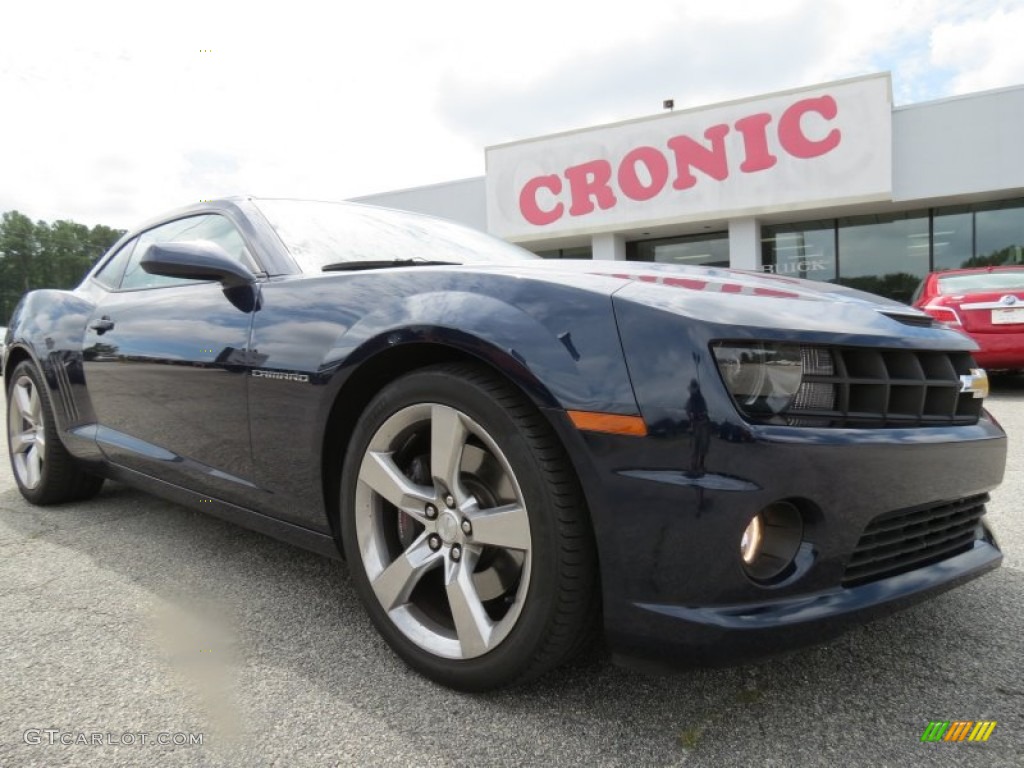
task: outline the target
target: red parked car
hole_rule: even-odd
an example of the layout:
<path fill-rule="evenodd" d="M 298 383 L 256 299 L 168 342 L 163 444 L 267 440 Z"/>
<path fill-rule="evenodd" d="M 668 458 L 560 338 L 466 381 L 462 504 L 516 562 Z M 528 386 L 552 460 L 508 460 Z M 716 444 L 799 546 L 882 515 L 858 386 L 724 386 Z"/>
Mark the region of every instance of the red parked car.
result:
<path fill-rule="evenodd" d="M 981 349 L 973 355 L 979 364 L 988 369 L 1024 369 L 1024 266 L 992 267 L 950 270 L 929 274 L 916 291 L 912 304 L 933 317 L 965 333 L 975 340 Z"/>

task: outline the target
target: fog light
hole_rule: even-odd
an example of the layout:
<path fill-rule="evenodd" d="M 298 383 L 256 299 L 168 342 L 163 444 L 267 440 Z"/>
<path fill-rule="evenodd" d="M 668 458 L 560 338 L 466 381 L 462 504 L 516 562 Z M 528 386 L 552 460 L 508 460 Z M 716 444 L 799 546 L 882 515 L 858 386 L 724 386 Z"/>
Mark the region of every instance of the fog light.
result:
<path fill-rule="evenodd" d="M 760 514 L 754 516 L 742 534 L 740 546 L 742 559 L 745 563 L 749 565 L 753 563 L 759 554 L 762 540 L 762 522 Z"/>
<path fill-rule="evenodd" d="M 800 511 L 794 504 L 787 501 L 778 501 L 767 506 L 752 518 L 741 536 L 740 553 L 744 569 L 753 580 L 764 583 L 776 583 L 784 579 L 794 571 L 794 562 L 803 539 L 803 517 Z"/>

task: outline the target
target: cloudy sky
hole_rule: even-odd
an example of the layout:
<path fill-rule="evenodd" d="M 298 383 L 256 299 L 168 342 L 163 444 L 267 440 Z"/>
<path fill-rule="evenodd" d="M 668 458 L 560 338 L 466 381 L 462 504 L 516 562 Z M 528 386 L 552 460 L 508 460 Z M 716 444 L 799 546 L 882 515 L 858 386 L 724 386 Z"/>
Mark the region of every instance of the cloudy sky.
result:
<path fill-rule="evenodd" d="M 36 219 L 67 219 L 126 228 L 164 210 L 206 198 L 242 193 L 337 199 L 482 175 L 487 145 L 656 113 L 663 99 L 674 97 L 677 107 L 696 106 L 885 70 L 891 71 L 896 105 L 1024 83 L 1024 1 L 994 0 L 631 0 L 621 3 L 574 0 L 379 0 L 367 3 L 300 0 L 180 0 L 170 3 L 65 0 L 5 1 L 0 18 L 0 211 L 16 209 Z"/>

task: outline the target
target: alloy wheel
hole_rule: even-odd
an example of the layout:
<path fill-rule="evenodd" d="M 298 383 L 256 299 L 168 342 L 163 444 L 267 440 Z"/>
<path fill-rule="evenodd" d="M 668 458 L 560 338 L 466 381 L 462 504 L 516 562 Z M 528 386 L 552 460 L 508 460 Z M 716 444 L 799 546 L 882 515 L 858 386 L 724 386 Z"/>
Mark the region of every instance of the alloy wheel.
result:
<path fill-rule="evenodd" d="M 522 612 L 531 572 L 531 533 L 526 503 L 512 468 L 494 438 L 479 424 L 457 408 L 435 403 L 420 403 L 402 408 L 385 420 L 371 437 L 359 468 L 355 499 L 355 525 L 360 556 L 373 593 L 388 617 L 404 636 L 427 652 L 450 660 L 480 657 L 497 647 L 510 634 Z"/>
<path fill-rule="evenodd" d="M 14 383 L 10 392 L 8 416 L 8 427 L 9 445 L 14 469 L 22 485 L 29 489 L 35 489 L 41 481 L 42 477 L 46 444 L 45 428 L 41 397 L 35 382 L 28 375 L 22 375 Z"/>

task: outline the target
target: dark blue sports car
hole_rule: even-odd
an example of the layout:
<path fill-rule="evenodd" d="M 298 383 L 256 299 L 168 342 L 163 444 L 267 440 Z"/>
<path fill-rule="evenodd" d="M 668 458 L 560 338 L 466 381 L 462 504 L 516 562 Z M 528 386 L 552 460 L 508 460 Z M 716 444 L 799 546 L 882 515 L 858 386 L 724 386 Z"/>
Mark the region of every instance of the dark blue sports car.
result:
<path fill-rule="evenodd" d="M 579 652 L 600 627 L 616 656 L 690 664 L 725 663 L 821 640 L 852 624 L 940 592 L 998 566 L 1002 556 L 984 522 L 986 494 L 1002 480 L 1006 436 L 981 406 L 988 380 L 971 359 L 974 342 L 913 309 L 835 286 L 732 271 L 625 262 L 551 262 L 474 231 L 427 217 L 354 205 L 284 200 L 236 199 L 196 205 L 152 221 L 121 239 L 74 291 L 40 290 L 25 295 L 12 318 L 5 366 L 10 454 L 18 487 L 30 502 L 46 505 L 91 497 L 109 477 L 348 562 L 356 588 L 378 630 L 405 662 L 443 685 L 478 691 L 534 678 Z"/>

